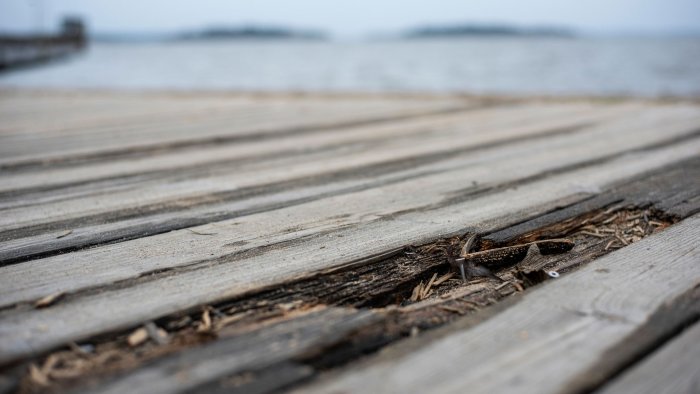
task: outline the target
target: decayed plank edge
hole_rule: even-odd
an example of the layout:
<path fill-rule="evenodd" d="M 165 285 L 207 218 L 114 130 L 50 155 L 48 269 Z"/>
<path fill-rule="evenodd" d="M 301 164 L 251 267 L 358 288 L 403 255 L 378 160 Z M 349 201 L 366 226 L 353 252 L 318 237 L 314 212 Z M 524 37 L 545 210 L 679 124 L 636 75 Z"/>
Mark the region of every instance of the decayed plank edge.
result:
<path fill-rule="evenodd" d="M 39 311 L 3 312 L 0 327 L 0 344 L 5 350 L 0 356 L 0 364 L 50 349 L 71 340 L 77 340 L 108 331 L 123 329 L 140 322 L 199 305 L 239 296 L 254 290 L 300 278 L 321 270 L 346 265 L 370 255 L 375 255 L 409 243 L 418 244 L 427 242 L 435 237 L 462 232 L 468 224 L 485 230 L 539 215 L 552 208 L 552 202 L 575 201 L 585 197 L 565 181 L 572 175 L 564 175 L 526 185 L 516 190 L 504 191 L 497 201 L 488 198 L 421 211 L 414 211 L 368 223 L 358 231 L 351 229 L 335 229 L 331 248 L 326 248 L 330 240 L 326 234 L 274 249 L 263 255 L 255 255 L 228 265 L 225 259 L 216 264 L 153 277 L 157 279 L 94 293 L 86 298 L 77 297 Z M 637 156 L 632 155 L 599 167 L 585 169 L 573 173 L 579 184 L 589 188 L 602 188 L 613 183 L 696 154 L 698 148 L 686 145 L 682 148 L 677 147 Z M 383 234 L 381 242 L 377 242 L 376 234 Z"/>
<path fill-rule="evenodd" d="M 651 345 L 663 334 L 667 334 L 700 314 L 700 246 L 697 242 L 700 236 L 700 216 L 694 216 L 664 231 L 593 262 L 572 274 L 525 295 L 519 303 L 484 323 L 465 331 L 456 331 L 417 350 L 397 356 L 380 358 L 359 368 L 354 368 L 313 385 L 301 388 L 301 392 L 461 392 L 465 389 L 475 393 L 511 392 L 534 393 L 575 392 L 586 389 L 599 380 L 591 372 L 601 376 L 612 373 L 622 360 L 605 359 L 625 347 L 624 361 Z M 638 337 L 641 331 L 655 334 Z"/>
<path fill-rule="evenodd" d="M 231 221 L 218 222 L 193 230 L 212 235 L 193 243 L 192 238 L 197 236 L 187 232 L 171 233 L 125 242 L 109 247 L 53 257 L 0 268 L 5 286 L 0 292 L 2 306 L 39 297 L 55 292 L 76 291 L 86 286 L 91 287 L 167 269 L 220 259 L 224 259 L 251 254 L 264 254 L 270 245 L 295 243 L 295 239 L 302 241 L 341 229 L 350 229 L 388 216 L 427 208 L 448 207 L 457 202 L 466 203 L 464 198 L 444 198 L 455 191 L 464 183 L 459 181 L 463 175 L 471 176 L 475 174 L 458 171 L 440 172 L 437 176 L 392 185 L 380 190 L 341 195 L 292 207 L 236 219 L 238 224 L 229 229 Z M 565 160 L 573 160 L 572 167 L 563 167 L 569 171 L 581 170 L 577 157 L 566 150 L 561 150 L 561 159 L 541 161 L 544 169 L 538 168 L 536 163 L 529 163 L 520 158 L 514 160 L 515 169 L 509 166 L 499 172 L 522 179 L 524 174 L 529 182 L 545 179 L 537 175 L 544 171 L 556 174 L 562 174 L 548 167 L 553 163 L 566 164 Z M 669 147 L 652 150 L 652 152 L 667 151 L 693 153 L 700 141 L 684 144 L 682 148 Z M 386 195 L 406 194 L 403 202 L 397 198 L 388 208 L 379 205 Z M 470 193 L 467 200 L 498 198 L 504 188 L 496 188 L 495 193 L 475 196 Z M 493 167 L 487 165 L 483 170 L 484 176 L 493 178 Z M 592 168 L 608 162 L 597 158 L 588 158 L 595 163 Z M 166 261 L 158 257 L 170 256 L 179 250 L 181 254 Z M 122 254 L 130 249 L 138 252 L 132 258 Z M 424 184 L 431 185 L 431 191 L 421 193 Z M 284 228 L 284 223 L 293 226 L 293 232 Z M 308 216 L 315 217 L 311 223 L 305 226 Z M 528 183 L 507 184 L 511 187 Z M 613 163 L 619 158 L 610 158 Z"/>
<path fill-rule="evenodd" d="M 700 392 L 700 346 L 700 323 L 696 323 L 687 329 L 640 362 L 624 372 L 621 376 L 606 384 L 598 393 L 602 394 L 625 393 L 635 394 L 690 393 Z"/>
<path fill-rule="evenodd" d="M 369 311 L 357 311 L 353 309 L 330 308 L 314 312 L 295 318 L 287 318 L 278 323 L 245 334 L 223 339 L 164 358 L 86 392 L 99 393 L 170 393 L 187 391 L 213 380 L 240 372 L 268 368 L 277 363 L 286 361 L 298 355 L 317 351 L 345 338 L 350 332 L 379 320 L 382 315 Z"/>

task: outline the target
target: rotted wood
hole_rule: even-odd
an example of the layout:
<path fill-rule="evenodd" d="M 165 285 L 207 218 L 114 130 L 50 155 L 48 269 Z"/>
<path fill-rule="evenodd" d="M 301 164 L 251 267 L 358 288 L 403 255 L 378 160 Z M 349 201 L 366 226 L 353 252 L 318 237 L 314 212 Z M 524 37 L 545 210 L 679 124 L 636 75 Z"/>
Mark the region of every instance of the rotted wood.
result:
<path fill-rule="evenodd" d="M 449 277 L 447 260 L 441 250 L 445 250 L 458 239 L 445 240 L 435 244 L 395 251 L 364 264 L 292 283 L 240 299 L 215 305 L 215 310 L 227 312 L 231 317 L 216 318 L 212 324 L 219 326 L 235 322 L 231 328 L 253 326 L 266 319 L 280 319 L 280 311 L 318 305 L 343 305 L 361 307 L 384 308 L 397 313 L 379 313 L 380 318 L 361 328 L 339 347 L 327 350 L 322 357 L 305 357 L 302 363 L 293 365 L 290 370 L 302 372 L 304 376 L 317 373 L 316 369 L 338 365 L 411 334 L 415 330 L 427 330 L 453 321 L 522 290 L 508 281 L 515 281 L 521 271 L 537 272 L 543 268 L 542 263 L 552 270 L 566 271 L 608 252 L 599 238 L 588 237 L 594 246 L 586 246 L 581 235 L 575 235 L 579 248 L 552 259 L 545 255 L 543 261 L 525 261 L 514 268 L 498 273 L 507 280 L 504 286 L 491 282 L 476 281 L 460 290 L 461 280 L 429 280 L 431 276 Z M 620 216 L 619 211 L 611 210 L 606 206 L 599 206 L 591 212 L 580 211 L 583 202 L 565 208 L 560 211 L 577 217 L 562 216 L 570 223 L 565 231 L 571 236 L 576 228 L 573 223 L 599 223 Z M 419 302 L 409 299 L 411 292 L 420 283 L 428 283 L 426 294 L 429 290 L 434 296 Z M 160 321 L 161 325 L 169 330 L 181 328 L 182 316 L 175 316 L 170 320 Z M 265 376 L 274 372 L 263 369 L 250 374 L 247 378 L 233 376 L 232 381 L 247 380 L 253 376 Z M 562 229 L 555 223 L 537 230 L 544 235 L 550 235 Z M 521 284 L 530 286 L 552 278 L 548 276 L 534 279 L 530 274 Z M 230 388 L 227 378 L 210 384 L 212 390 L 222 385 Z M 642 187 L 655 176 L 644 175 L 636 181 Z M 673 169 L 663 169 L 662 174 L 674 174 Z M 258 379 L 250 382 L 259 388 Z M 399 310 L 391 309 L 392 305 L 399 306 Z M 607 212 L 607 216 L 601 216 L 600 212 Z M 141 361 L 132 365 L 136 369 Z M 431 291 L 430 283 L 436 284 Z M 536 218 L 530 222 L 540 222 Z"/>
<path fill-rule="evenodd" d="M 700 217 L 694 216 L 662 232 L 591 263 L 578 271 L 525 295 L 517 305 L 466 331 L 455 330 L 450 334 L 403 354 L 399 345 L 392 352 L 386 352 L 374 362 L 353 367 L 313 385 L 301 387 L 299 392 L 460 392 L 467 386 L 472 393 L 517 391 L 527 393 L 587 391 L 598 386 L 638 357 L 646 354 L 663 339 L 700 315 L 700 268 L 697 264 L 700 252 L 696 241 L 700 235 Z"/>
<path fill-rule="evenodd" d="M 192 349 L 166 357 L 93 389 L 86 389 L 85 393 L 162 393 L 201 392 L 202 385 L 228 376 L 259 371 L 268 371 L 262 376 L 256 376 L 247 380 L 243 376 L 237 383 L 230 378 L 223 382 L 222 391 L 228 385 L 247 390 L 255 388 L 251 383 L 256 380 L 259 391 L 273 389 L 279 385 L 284 385 L 307 376 L 311 369 L 298 365 L 295 369 L 291 360 L 301 355 L 317 353 L 343 339 L 353 331 L 379 318 L 372 312 L 338 308 L 323 309 L 293 314 L 279 322 L 260 327 L 251 327 L 248 332 L 213 341 Z"/>
<path fill-rule="evenodd" d="M 232 297 L 291 280 L 303 272 L 332 267 L 329 263 L 336 261 L 339 265 L 372 254 L 381 254 L 389 247 L 401 247 L 408 239 L 418 243 L 437 233 L 463 231 L 462 221 L 454 221 L 454 211 L 460 209 L 460 204 L 444 207 L 444 221 L 433 221 L 434 226 L 407 227 L 404 221 L 382 221 L 362 228 L 373 240 L 377 225 L 383 229 L 379 232 L 395 238 L 395 245 L 386 243 L 379 245 L 358 239 L 359 234 L 340 229 L 341 243 L 336 242 L 333 250 L 328 249 L 327 238 L 308 239 L 293 248 L 299 248 L 297 253 L 288 248 L 272 252 L 278 256 L 252 256 L 253 260 L 278 261 L 285 264 L 285 270 L 270 269 L 253 262 L 257 270 L 249 272 L 259 278 L 252 280 L 227 265 L 213 265 L 204 270 L 198 269 L 147 276 L 127 287 L 118 286 L 107 291 L 101 289 L 94 293 L 65 297 L 61 303 L 38 312 L 19 309 L 4 311 L 0 328 L 0 342 L 7 343 L 8 349 L 2 356 L 12 357 L 59 345 L 68 341 L 91 336 L 110 329 L 125 328 L 140 322 L 206 303 Z M 516 191 L 505 192 L 505 196 L 512 194 L 512 210 L 521 210 L 518 201 L 530 207 L 541 198 L 543 204 L 554 196 L 565 196 L 572 192 L 565 182 L 571 175 L 561 175 L 561 184 L 550 180 L 521 187 Z M 653 168 L 659 166 L 663 157 L 671 158 L 662 150 L 658 160 L 650 161 L 648 152 L 636 162 L 628 157 L 612 165 L 615 170 L 584 169 L 579 174 L 590 179 L 610 179 L 603 182 L 626 179 L 632 174 L 643 172 L 647 163 Z M 494 212 L 503 212 L 497 201 L 489 197 L 464 203 L 463 214 L 469 214 L 471 207 L 487 217 Z M 433 220 L 441 215 L 441 210 L 431 210 L 406 216 L 407 222 Z M 323 266 L 312 266 L 308 264 L 309 250 L 313 250 L 315 255 L 322 255 Z M 20 341 L 11 338 L 27 330 L 38 331 Z M 77 316 L 93 316 L 87 321 L 77 324 L 71 319 Z M 552 208 L 543 206 L 538 210 L 530 210 L 529 214 L 536 216 Z M 114 245 L 127 253 L 138 252 L 124 244 Z M 182 285 L 162 286 L 157 279 L 170 283 L 177 282 Z M 348 246 L 344 253 L 338 254 L 337 246 L 343 244 Z M 86 253 L 102 253 L 113 254 L 109 250 L 93 250 Z M 298 268 L 293 268 L 295 259 L 303 257 Z M 128 302 L 122 297 L 134 297 L 140 301 Z M 678 160 L 678 149 L 674 147 L 673 161 Z M 550 186 L 545 193 L 541 192 L 544 183 Z M 180 291 L 183 285 L 190 290 L 186 294 Z M 407 230 L 417 231 L 416 235 L 408 236 Z M 105 313 L 105 320 L 93 318 Z M 203 241 L 216 237 L 198 237 Z M 92 263 L 99 262 L 93 257 L 89 257 Z M 561 186 L 560 192 L 556 192 L 556 184 Z M 368 247 L 358 249 L 356 245 L 364 245 Z M 71 261 L 79 263 L 74 255 Z M 514 215 L 511 220 L 521 221 Z M 14 297 L 22 294 L 13 291 Z M 495 203 L 494 209 L 486 207 Z M 696 152 L 688 145 L 689 152 Z M 212 232 L 201 228 L 201 232 Z M 243 269 L 248 265 L 237 265 Z M 17 266 L 22 267 L 29 263 L 24 263 Z M 195 292 L 195 287 L 202 287 Z"/>

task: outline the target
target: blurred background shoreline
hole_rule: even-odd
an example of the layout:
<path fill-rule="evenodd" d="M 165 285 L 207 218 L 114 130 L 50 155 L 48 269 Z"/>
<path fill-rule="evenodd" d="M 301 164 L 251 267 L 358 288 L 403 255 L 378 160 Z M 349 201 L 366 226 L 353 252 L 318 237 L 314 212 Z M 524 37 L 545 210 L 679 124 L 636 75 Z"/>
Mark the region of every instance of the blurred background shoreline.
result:
<path fill-rule="evenodd" d="M 357 42 L 287 39 L 263 39 L 91 42 L 83 53 L 46 65 L 0 74 L 0 88 L 97 89 L 132 90 L 203 90 L 335 92 L 444 93 L 533 95 L 566 95 L 666 97 L 700 97 L 700 38 L 504 37 L 471 37 L 438 37 L 415 40 L 382 40 Z"/>
<path fill-rule="evenodd" d="M 169 8 L 163 2 L 120 8 L 114 3 L 97 4 L 76 0 L 60 5 L 38 0 L 12 0 L 5 4 L 7 14 L 0 18 L 0 43 L 17 46 L 15 36 L 33 37 L 35 48 L 22 48 L 21 54 L 37 58 L 0 72 L 0 90 L 23 89 L 147 91 L 195 91 L 497 95 L 506 96 L 700 98 L 700 27 L 688 16 L 696 7 L 683 0 L 632 6 L 621 0 L 616 3 L 566 7 L 545 1 L 536 1 L 527 7 L 513 2 L 507 5 L 459 5 L 443 0 L 442 7 L 419 3 L 401 9 L 390 1 L 373 6 L 368 3 L 342 10 L 309 0 L 294 6 L 266 8 L 262 5 L 235 5 L 209 0 L 211 7 L 198 7 L 192 2 Z M 71 48 L 47 48 L 51 42 L 65 41 L 66 31 L 81 39 Z M 368 18 L 357 19 L 358 11 Z"/>

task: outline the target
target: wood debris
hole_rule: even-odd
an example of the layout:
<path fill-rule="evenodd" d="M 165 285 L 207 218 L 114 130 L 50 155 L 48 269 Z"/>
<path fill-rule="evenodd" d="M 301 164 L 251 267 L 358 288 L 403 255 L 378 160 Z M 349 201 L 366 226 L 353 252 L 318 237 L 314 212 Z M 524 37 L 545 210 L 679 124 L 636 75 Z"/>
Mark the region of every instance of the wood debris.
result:
<path fill-rule="evenodd" d="M 437 273 L 434 273 L 426 285 L 421 281 L 414 289 L 410 298 L 410 301 L 414 302 L 423 300 L 427 298 L 433 294 L 432 288 L 435 284 L 437 279 Z M 448 275 L 445 275 L 440 278 L 442 283 L 450 278 L 449 277 L 445 278 Z"/>
<path fill-rule="evenodd" d="M 67 236 L 73 233 L 73 230 L 68 230 L 62 233 L 57 236 L 56 235 L 56 239 L 59 239 Z"/>
<path fill-rule="evenodd" d="M 49 378 L 42 371 L 42 370 L 33 363 L 29 365 L 29 376 L 32 381 L 37 384 L 44 387 L 49 386 Z"/>
<path fill-rule="evenodd" d="M 52 305 L 65 295 L 65 293 L 63 292 L 59 292 L 57 293 L 51 294 L 42 298 L 35 302 L 34 306 L 37 308 L 43 308 L 48 307 Z"/>
<path fill-rule="evenodd" d="M 667 227 L 669 224 L 656 220 L 650 220 L 649 217 L 654 213 L 647 210 L 626 209 L 615 212 L 612 216 L 605 218 L 605 212 L 601 215 L 597 216 L 592 222 L 598 221 L 599 225 L 589 224 L 581 227 L 577 233 L 579 235 L 594 237 L 607 240 L 603 251 L 620 248 L 629 245 L 658 230 Z"/>
<path fill-rule="evenodd" d="M 59 363 L 59 358 L 56 354 L 52 354 L 46 359 L 41 368 L 40 368 L 35 364 L 33 363 L 29 365 L 29 369 L 30 379 L 37 384 L 44 387 L 49 385 L 50 381 L 50 376 L 55 367 Z"/>
<path fill-rule="evenodd" d="M 202 314 L 200 323 L 199 324 L 196 330 L 196 331 L 201 333 L 208 332 L 212 331 L 212 322 L 210 312 L 210 308 L 205 308 Z"/>
<path fill-rule="evenodd" d="M 163 329 L 157 326 L 152 322 L 148 322 L 144 327 L 148 333 L 149 338 L 159 345 L 166 345 L 169 341 L 168 333 Z"/>
<path fill-rule="evenodd" d="M 421 294 L 422 294 L 424 285 L 422 281 L 421 281 L 413 290 L 412 294 L 409 300 L 413 302 L 419 301 Z"/>
<path fill-rule="evenodd" d="M 455 313 L 460 315 L 464 315 L 465 313 L 465 311 L 452 307 L 444 305 L 441 305 L 437 308 L 448 312 L 450 312 Z"/>
<path fill-rule="evenodd" d="M 226 326 L 241 320 L 250 314 L 246 312 L 242 313 L 240 313 L 228 316 L 225 317 L 216 322 L 215 326 L 217 330 L 222 328 Z"/>
<path fill-rule="evenodd" d="M 435 281 L 433 285 L 436 286 L 438 286 L 448 280 L 455 276 L 455 274 L 454 272 L 450 272 L 442 276 Z"/>
<path fill-rule="evenodd" d="M 591 236 L 601 238 L 605 238 L 606 236 L 606 235 L 598 233 L 599 232 L 581 231 L 580 230 L 580 234 L 582 234 Z"/>
<path fill-rule="evenodd" d="M 212 236 L 218 234 L 216 233 L 210 233 L 200 232 L 190 229 L 186 229 L 190 232 L 197 235 L 208 236 Z"/>
<path fill-rule="evenodd" d="M 144 343 L 149 337 L 148 331 L 143 327 L 141 327 L 131 333 L 127 338 L 127 342 L 129 346 L 134 347 L 138 346 Z"/>

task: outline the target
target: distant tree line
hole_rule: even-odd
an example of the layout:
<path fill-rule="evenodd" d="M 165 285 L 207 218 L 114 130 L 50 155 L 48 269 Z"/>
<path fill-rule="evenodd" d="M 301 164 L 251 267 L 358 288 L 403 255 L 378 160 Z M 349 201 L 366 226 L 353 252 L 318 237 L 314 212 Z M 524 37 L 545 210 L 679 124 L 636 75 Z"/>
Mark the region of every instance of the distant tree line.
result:
<path fill-rule="evenodd" d="M 193 32 L 189 32 L 177 35 L 175 39 L 186 40 L 213 39 L 241 39 L 248 38 L 271 39 L 295 39 L 322 40 L 328 38 L 324 32 L 308 30 L 297 30 L 280 27 L 245 26 L 245 27 L 226 28 L 222 27 L 206 29 L 201 31 Z"/>
<path fill-rule="evenodd" d="M 525 28 L 503 25 L 474 25 L 467 24 L 463 25 L 452 25 L 430 26 L 421 27 L 412 29 L 403 34 L 403 38 L 422 38 L 439 37 L 462 36 L 546 36 L 569 37 L 574 36 L 574 32 L 568 29 L 556 27 L 543 27 Z"/>

